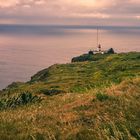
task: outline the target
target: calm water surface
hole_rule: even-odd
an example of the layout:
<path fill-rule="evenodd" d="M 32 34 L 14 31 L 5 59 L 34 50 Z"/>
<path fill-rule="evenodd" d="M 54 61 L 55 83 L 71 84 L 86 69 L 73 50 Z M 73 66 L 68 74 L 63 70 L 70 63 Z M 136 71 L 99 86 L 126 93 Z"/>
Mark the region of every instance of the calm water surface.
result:
<path fill-rule="evenodd" d="M 86 52 L 91 49 L 96 49 L 96 27 L 92 26 L 34 26 L 4 25 L 0 25 L 0 89 L 5 88 L 9 84 L 14 81 L 26 81 L 30 79 L 30 77 L 38 71 L 56 63 L 69 63 L 72 57 L 79 55 Z M 99 37 L 104 50 L 112 47 L 118 52 L 140 51 L 140 27 L 101 27 Z"/>

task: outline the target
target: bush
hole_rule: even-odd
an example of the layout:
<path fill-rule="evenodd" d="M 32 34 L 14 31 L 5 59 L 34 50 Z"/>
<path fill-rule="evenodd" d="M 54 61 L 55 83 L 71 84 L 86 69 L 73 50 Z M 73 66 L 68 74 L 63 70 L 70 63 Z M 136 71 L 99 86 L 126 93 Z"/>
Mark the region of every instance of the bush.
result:
<path fill-rule="evenodd" d="M 20 94 L 20 95 L 12 97 L 8 99 L 4 98 L 0 100 L 0 109 L 13 108 L 18 106 L 25 105 L 30 103 L 34 103 L 38 101 L 41 101 L 41 98 L 37 96 L 33 96 L 32 93 L 28 92 L 24 92 Z"/>
<path fill-rule="evenodd" d="M 65 91 L 56 89 L 52 89 L 48 90 L 49 89 L 45 89 L 41 90 L 41 92 L 42 93 L 46 95 L 50 96 L 59 95 L 57 94 L 65 93 Z"/>
<path fill-rule="evenodd" d="M 96 95 L 96 99 L 102 102 L 108 100 L 110 98 L 107 94 L 101 93 L 97 93 Z"/>
<path fill-rule="evenodd" d="M 39 98 L 36 96 L 34 96 L 29 92 L 25 93 L 22 93 L 19 97 L 20 102 L 21 100 L 21 104 L 25 104 L 33 102 L 36 102 Z"/>

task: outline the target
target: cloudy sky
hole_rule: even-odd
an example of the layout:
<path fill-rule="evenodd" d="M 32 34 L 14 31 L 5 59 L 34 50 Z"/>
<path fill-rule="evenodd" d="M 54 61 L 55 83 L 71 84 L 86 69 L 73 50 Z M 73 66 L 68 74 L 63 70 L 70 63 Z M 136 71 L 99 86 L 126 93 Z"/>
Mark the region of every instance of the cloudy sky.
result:
<path fill-rule="evenodd" d="M 0 23 L 3 24 L 57 24 L 74 24 L 95 25 L 115 25 L 136 26 L 140 26 L 140 0 L 0 0 Z"/>

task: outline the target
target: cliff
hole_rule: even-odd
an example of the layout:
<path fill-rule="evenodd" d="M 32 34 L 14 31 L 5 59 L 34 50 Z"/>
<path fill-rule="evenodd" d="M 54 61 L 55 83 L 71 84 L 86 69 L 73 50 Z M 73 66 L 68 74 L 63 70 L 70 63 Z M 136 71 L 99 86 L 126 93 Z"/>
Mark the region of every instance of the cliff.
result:
<path fill-rule="evenodd" d="M 129 52 L 131 53 L 110 54 L 87 56 L 92 58 L 82 62 L 75 62 L 68 64 L 57 64 L 43 70 L 32 76 L 30 81 L 23 83 L 18 82 L 10 85 L 0 93 L 0 137 L 5 140 L 12 139 L 32 139 L 43 140 L 47 139 L 68 140 L 72 139 L 73 140 L 86 140 L 119 139 L 121 140 L 126 139 L 133 139 L 140 140 L 140 123 L 139 119 L 140 105 L 140 52 Z"/>

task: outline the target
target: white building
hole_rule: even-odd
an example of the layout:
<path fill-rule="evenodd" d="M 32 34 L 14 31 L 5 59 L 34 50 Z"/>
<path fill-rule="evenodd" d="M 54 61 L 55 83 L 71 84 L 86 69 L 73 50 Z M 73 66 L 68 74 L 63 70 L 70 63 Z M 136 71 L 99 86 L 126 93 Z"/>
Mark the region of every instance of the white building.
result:
<path fill-rule="evenodd" d="M 99 44 L 97 48 L 97 50 L 93 50 L 93 54 L 104 54 L 106 52 L 102 50 L 101 44 Z"/>

